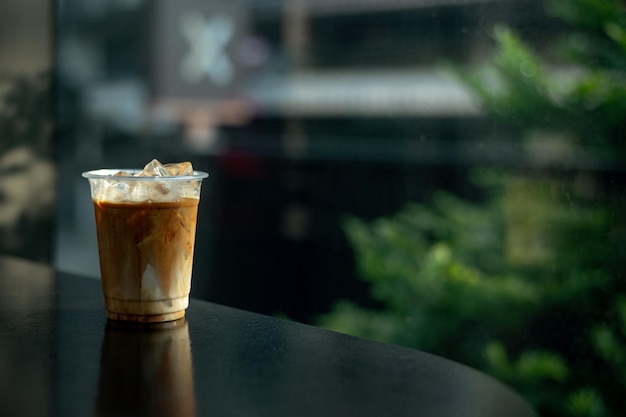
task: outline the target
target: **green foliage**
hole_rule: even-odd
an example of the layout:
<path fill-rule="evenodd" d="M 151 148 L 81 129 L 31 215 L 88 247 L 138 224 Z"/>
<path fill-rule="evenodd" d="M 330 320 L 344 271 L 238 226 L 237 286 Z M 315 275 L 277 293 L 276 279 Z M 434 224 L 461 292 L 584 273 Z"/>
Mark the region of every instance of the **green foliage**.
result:
<path fill-rule="evenodd" d="M 617 152 L 623 157 L 622 133 L 626 128 L 626 57 L 626 8 L 619 0 L 562 0 L 547 2 L 549 10 L 572 26 L 559 43 L 561 48 L 551 58 L 556 61 L 549 66 L 513 31 L 504 26 L 498 26 L 494 31 L 494 38 L 498 48 L 496 55 L 488 67 L 458 74 L 463 81 L 475 91 L 490 116 L 523 129 L 534 128 L 568 133 L 575 143 L 593 148 L 586 150 L 596 152 L 606 158 Z"/>
<path fill-rule="evenodd" d="M 515 171 L 476 169 L 474 179 L 488 197 L 482 201 L 467 201 L 446 192 L 438 192 L 425 204 L 411 204 L 395 215 L 366 222 L 350 217 L 344 227 L 353 249 L 360 276 L 370 284 L 371 295 L 382 307 L 367 309 L 344 299 L 317 324 L 345 332 L 435 352 L 489 372 L 519 390 L 543 416 L 606 417 L 622 415 L 626 372 L 626 287 L 621 277 L 626 266 L 626 213 L 623 184 L 606 183 L 603 172 L 544 171 L 520 173 Z M 563 143 L 557 158 L 578 147 L 584 157 L 608 169 L 622 165 L 626 156 L 623 144 L 626 127 L 626 6 L 618 0 L 561 0 L 548 3 L 547 11 L 570 25 L 558 46 L 569 71 L 557 72 L 516 34 L 502 25 L 493 32 L 498 51 L 489 67 L 462 77 L 480 98 L 488 115 L 518 129 L 522 150 L 529 152 L 536 141 L 544 153 L 548 138 L 560 137 Z"/>
<path fill-rule="evenodd" d="M 591 336 L 594 347 L 598 355 L 606 361 L 613 364 L 613 377 L 626 388 L 626 297 L 619 295 L 614 301 L 613 309 L 608 312 L 613 315 L 614 319 L 608 323 L 598 323 L 592 330 Z"/>
<path fill-rule="evenodd" d="M 568 34 L 563 40 L 563 48 L 570 61 L 584 63 L 588 66 L 607 69 L 616 69 L 622 72 L 626 66 L 626 50 L 624 42 L 624 28 L 626 28 L 626 15 L 623 2 L 619 0 L 563 0 L 547 2 L 547 12 L 569 23 L 571 29 Z"/>
<path fill-rule="evenodd" d="M 606 248 L 593 238 L 586 241 L 572 240 L 577 236 L 606 236 L 612 226 L 606 208 L 571 203 L 576 194 L 562 197 L 560 191 L 568 184 L 555 181 L 547 182 L 499 174 L 499 183 L 491 185 L 491 200 L 482 204 L 475 204 L 445 193 L 438 193 L 429 205 L 411 204 L 395 215 L 368 223 L 351 217 L 344 225 L 354 250 L 360 275 L 370 283 L 372 296 L 385 307 L 381 310 L 366 309 L 344 299 L 330 313 L 320 318 L 318 324 L 339 331 L 435 352 L 485 370 L 516 387 L 539 408 L 553 412 L 564 406 L 562 400 L 585 385 L 592 370 L 591 365 L 572 367 L 580 359 L 573 347 L 593 348 L 586 334 L 590 312 L 574 309 L 604 295 L 603 290 L 611 278 L 610 273 L 596 265 L 606 259 Z M 516 244 L 531 241 L 550 256 L 536 256 L 537 250 L 530 245 L 519 250 Z M 554 352 L 565 339 L 570 346 Z M 520 218 L 520 213 L 532 214 L 531 219 Z M 612 347 L 605 343 L 608 356 Z M 556 327 L 561 334 L 551 334 Z"/>
<path fill-rule="evenodd" d="M 566 404 L 566 411 L 575 417 L 603 417 L 611 414 L 607 412 L 601 397 L 596 391 L 590 388 L 583 388 L 569 395 Z"/>
<path fill-rule="evenodd" d="M 493 66 L 488 72 L 483 68 L 479 73 L 469 74 L 463 77 L 474 89 L 479 95 L 487 110 L 495 117 L 519 123 L 527 123 L 531 120 L 534 126 L 544 126 L 553 123 L 561 117 L 554 105 L 558 93 L 551 88 L 554 84 L 550 82 L 550 77 L 546 74 L 539 58 L 510 30 L 501 26 L 495 29 L 494 34 L 496 40 L 499 45 L 498 54 L 494 59 Z M 494 80 L 486 83 L 483 75 L 487 75 Z"/>
<path fill-rule="evenodd" d="M 539 351 L 532 351 L 523 353 L 518 360 L 514 362 L 509 359 L 503 345 L 497 342 L 490 342 L 486 348 L 486 356 L 493 373 L 503 379 L 510 380 L 518 380 L 518 383 L 533 382 L 537 379 L 549 379 L 558 382 L 562 382 L 566 380 L 569 374 L 569 370 L 563 359 L 554 353 Z"/>
<path fill-rule="evenodd" d="M 509 357 L 502 343 L 493 340 L 485 347 L 485 354 L 488 364 L 487 370 L 495 377 L 507 382 L 521 391 L 530 402 L 544 409 L 555 409 L 561 406 L 560 391 L 570 376 L 570 369 L 562 357 L 553 352 L 538 350 L 529 350 L 524 352 L 515 360 Z"/>

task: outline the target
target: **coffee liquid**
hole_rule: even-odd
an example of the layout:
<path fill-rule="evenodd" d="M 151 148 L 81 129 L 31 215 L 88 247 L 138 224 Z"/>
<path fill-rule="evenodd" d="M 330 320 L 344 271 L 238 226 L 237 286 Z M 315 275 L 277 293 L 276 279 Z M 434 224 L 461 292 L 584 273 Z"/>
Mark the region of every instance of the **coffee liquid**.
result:
<path fill-rule="evenodd" d="M 105 296 L 105 303 L 110 318 L 138 321 L 155 321 L 174 320 L 184 316 L 184 312 L 188 305 L 188 296 L 190 289 L 197 214 L 199 199 L 184 199 L 176 202 L 143 202 L 139 203 L 123 202 L 94 201 L 103 291 Z"/>

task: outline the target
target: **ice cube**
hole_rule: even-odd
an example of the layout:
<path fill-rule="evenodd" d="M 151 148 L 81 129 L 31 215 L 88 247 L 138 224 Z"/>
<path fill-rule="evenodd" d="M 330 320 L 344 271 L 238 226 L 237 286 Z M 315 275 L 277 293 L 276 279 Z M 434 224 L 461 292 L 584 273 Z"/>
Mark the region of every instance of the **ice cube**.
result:
<path fill-rule="evenodd" d="M 143 170 L 137 175 L 141 177 L 151 176 L 155 176 L 159 177 L 170 176 L 170 172 L 156 159 L 153 160 L 144 166 Z"/>
<path fill-rule="evenodd" d="M 170 192 L 171 188 L 170 184 L 166 182 L 157 182 L 153 187 L 154 190 L 157 194 L 166 195 Z"/>
<path fill-rule="evenodd" d="M 184 162 L 164 164 L 164 166 L 172 176 L 178 176 L 193 175 L 193 168 L 191 163 L 187 161 Z"/>
<path fill-rule="evenodd" d="M 192 180 L 179 185 L 180 189 L 179 193 L 181 198 L 198 198 L 199 192 L 199 188 L 201 184 L 201 180 Z"/>
<path fill-rule="evenodd" d="M 130 195 L 132 191 L 132 187 L 128 183 L 111 180 L 104 180 L 102 190 L 101 188 L 99 199 L 110 201 L 124 201 L 128 200 Z"/>
<path fill-rule="evenodd" d="M 134 186 L 130 193 L 129 200 L 135 202 L 142 202 L 151 200 L 151 183 L 142 181 L 139 181 L 133 184 Z"/>
<path fill-rule="evenodd" d="M 193 175 L 193 168 L 191 162 L 172 163 L 164 165 L 154 158 L 137 174 L 132 174 L 125 171 L 119 171 L 112 177 L 108 179 L 93 193 L 102 196 L 105 200 L 114 201 L 145 202 L 143 201 L 164 202 L 177 201 L 188 196 L 197 198 L 197 189 L 201 182 L 196 180 L 186 181 L 181 181 L 170 177 Z M 155 180 L 147 178 L 143 180 L 126 180 L 126 177 L 153 177 L 164 178 Z"/>

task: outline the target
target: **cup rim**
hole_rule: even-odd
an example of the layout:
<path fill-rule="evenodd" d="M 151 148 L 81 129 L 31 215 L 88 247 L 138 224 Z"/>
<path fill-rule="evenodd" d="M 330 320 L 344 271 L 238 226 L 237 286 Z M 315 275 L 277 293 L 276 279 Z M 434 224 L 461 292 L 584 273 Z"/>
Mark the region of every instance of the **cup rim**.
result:
<path fill-rule="evenodd" d="M 86 171 L 81 174 L 83 178 L 92 179 L 101 179 L 123 181 L 170 181 L 193 180 L 200 180 L 208 177 L 210 175 L 203 171 L 198 171 L 194 170 L 192 175 L 162 176 L 152 176 L 140 177 L 132 175 L 114 175 L 121 171 L 131 174 L 141 173 L 141 169 L 97 169 L 95 170 Z"/>

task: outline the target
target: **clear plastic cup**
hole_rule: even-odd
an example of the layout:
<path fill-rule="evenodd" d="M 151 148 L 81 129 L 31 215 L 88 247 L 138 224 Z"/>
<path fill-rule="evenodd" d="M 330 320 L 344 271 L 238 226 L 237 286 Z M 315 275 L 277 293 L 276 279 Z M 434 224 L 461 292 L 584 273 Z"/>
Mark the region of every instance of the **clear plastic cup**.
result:
<path fill-rule="evenodd" d="M 81 175 L 89 180 L 94 208 L 98 243 L 102 288 L 108 317 L 112 319 L 139 322 L 163 322 L 183 318 L 189 303 L 197 216 L 202 180 L 208 176 L 206 172 L 195 171 L 190 175 L 166 176 L 135 176 L 140 170 L 101 169 L 85 172 Z"/>

